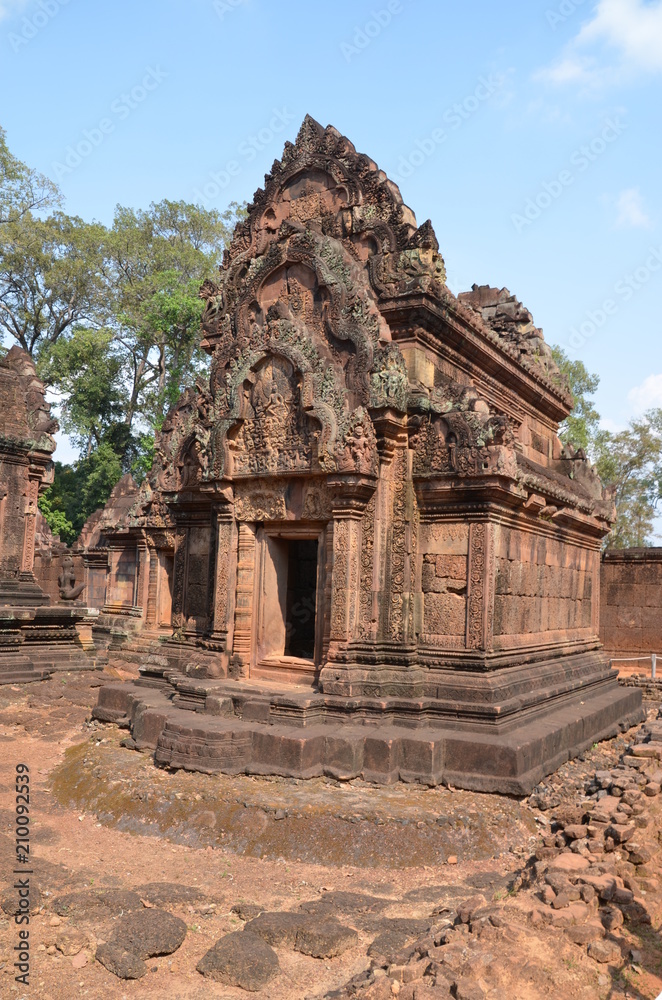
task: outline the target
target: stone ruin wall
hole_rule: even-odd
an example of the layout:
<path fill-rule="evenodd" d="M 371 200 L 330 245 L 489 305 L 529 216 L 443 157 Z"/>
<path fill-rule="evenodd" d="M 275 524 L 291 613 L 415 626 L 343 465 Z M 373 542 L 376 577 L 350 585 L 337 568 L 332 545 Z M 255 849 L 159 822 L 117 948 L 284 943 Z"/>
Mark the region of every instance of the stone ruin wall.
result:
<path fill-rule="evenodd" d="M 658 675 L 662 673 L 662 548 L 651 547 L 606 551 L 601 564 L 601 604 L 600 635 L 607 657 L 646 656 L 656 652 L 659 656 Z M 638 671 L 650 675 L 650 663 L 643 662 L 624 665 L 628 671 Z"/>
<path fill-rule="evenodd" d="M 586 548 L 571 546 L 559 539 L 521 532 L 501 525 L 496 532 L 495 550 L 496 566 L 496 585 L 494 619 L 495 646 L 512 645 L 520 635 L 523 641 L 561 639 L 581 639 L 595 631 L 592 611 L 593 593 L 599 571 L 599 554 Z"/>

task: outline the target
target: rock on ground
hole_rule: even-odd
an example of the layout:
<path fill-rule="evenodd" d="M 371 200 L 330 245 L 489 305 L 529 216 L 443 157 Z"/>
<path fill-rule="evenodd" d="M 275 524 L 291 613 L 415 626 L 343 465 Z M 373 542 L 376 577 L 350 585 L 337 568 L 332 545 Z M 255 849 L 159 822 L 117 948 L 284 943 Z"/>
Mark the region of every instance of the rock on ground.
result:
<path fill-rule="evenodd" d="M 358 934 L 355 930 L 340 923 L 337 919 L 329 917 L 318 923 L 313 923 L 309 926 L 300 929 L 296 934 L 295 950 L 315 958 L 331 958 L 341 954 L 358 943 Z"/>
<path fill-rule="evenodd" d="M 148 971 L 146 964 L 133 953 L 114 943 L 109 943 L 98 946 L 96 953 L 96 958 L 106 969 L 119 978 L 124 979 L 138 979 L 143 977 Z"/>
<path fill-rule="evenodd" d="M 152 908 L 148 908 L 120 918 L 113 934 L 112 943 L 132 952 L 141 959 L 173 953 L 180 947 L 186 937 L 187 927 L 183 920 L 163 910 Z"/>
<path fill-rule="evenodd" d="M 255 992 L 264 988 L 281 971 L 277 955 L 263 939 L 249 932 L 241 931 L 229 934 L 221 938 L 203 957 L 197 965 L 197 970 L 203 975 L 223 984 Z"/>

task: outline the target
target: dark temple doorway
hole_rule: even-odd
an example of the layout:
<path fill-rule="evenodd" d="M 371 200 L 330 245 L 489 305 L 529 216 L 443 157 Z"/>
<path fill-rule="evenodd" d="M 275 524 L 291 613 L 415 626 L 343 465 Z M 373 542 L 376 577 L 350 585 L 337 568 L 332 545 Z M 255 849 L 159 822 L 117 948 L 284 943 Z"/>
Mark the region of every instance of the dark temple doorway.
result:
<path fill-rule="evenodd" d="M 314 659 L 315 647 L 315 620 L 318 550 L 318 540 L 302 539 L 291 539 L 287 541 L 288 548 L 285 620 L 286 626 L 284 655 L 306 659 Z"/>

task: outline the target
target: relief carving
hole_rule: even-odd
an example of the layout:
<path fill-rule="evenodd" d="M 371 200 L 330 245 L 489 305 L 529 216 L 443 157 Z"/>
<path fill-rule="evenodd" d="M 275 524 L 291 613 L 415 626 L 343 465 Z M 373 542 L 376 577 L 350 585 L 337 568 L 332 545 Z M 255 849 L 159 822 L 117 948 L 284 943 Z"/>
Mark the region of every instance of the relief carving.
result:
<path fill-rule="evenodd" d="M 483 626 L 484 614 L 485 581 L 487 552 L 487 525 L 483 523 L 473 523 L 470 530 L 469 573 L 469 593 L 467 623 L 467 647 L 471 649 L 479 649 L 484 647 L 484 630 Z"/>
<path fill-rule="evenodd" d="M 309 428 L 309 422 L 301 406 L 301 393 L 291 364 L 284 359 L 274 357 L 266 361 L 259 370 L 253 384 L 245 390 L 244 407 L 245 416 L 237 434 L 230 442 L 233 475 L 238 476 L 311 471 L 314 439 Z"/>

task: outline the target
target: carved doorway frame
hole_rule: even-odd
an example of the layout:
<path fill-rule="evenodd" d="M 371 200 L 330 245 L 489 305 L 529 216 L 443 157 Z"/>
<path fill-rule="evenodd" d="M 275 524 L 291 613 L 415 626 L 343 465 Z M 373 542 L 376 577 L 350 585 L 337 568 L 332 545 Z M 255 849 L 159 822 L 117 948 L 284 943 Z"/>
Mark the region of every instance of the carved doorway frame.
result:
<path fill-rule="evenodd" d="M 315 686 L 323 663 L 324 630 L 325 570 L 327 563 L 327 538 L 326 525 L 315 523 L 272 522 L 257 525 L 253 599 L 254 612 L 249 670 L 249 677 L 256 679 Z M 274 565 L 269 540 L 296 541 L 313 540 L 317 542 L 317 569 L 315 603 L 315 631 L 314 658 L 310 660 L 278 653 L 274 654 L 264 653 L 267 606 L 267 588 L 272 587 L 268 597 L 274 605 L 277 597 L 273 592 Z M 283 629 L 288 624 L 283 620 Z"/>

